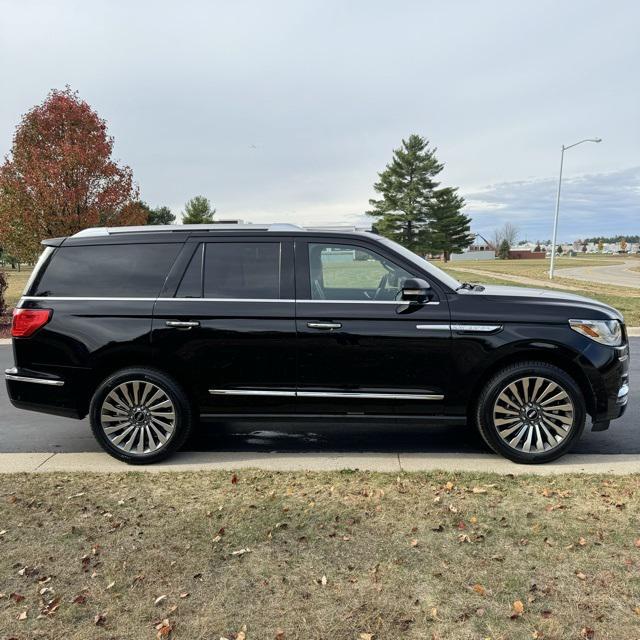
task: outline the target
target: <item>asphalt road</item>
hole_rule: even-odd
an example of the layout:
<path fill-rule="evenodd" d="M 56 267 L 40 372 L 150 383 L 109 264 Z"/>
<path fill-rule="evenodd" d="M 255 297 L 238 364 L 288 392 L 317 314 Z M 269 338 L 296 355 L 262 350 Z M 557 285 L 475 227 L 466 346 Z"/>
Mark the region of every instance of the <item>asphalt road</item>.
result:
<path fill-rule="evenodd" d="M 640 265 L 638 260 L 633 259 L 625 261 L 623 264 L 604 266 L 590 266 L 566 268 L 557 269 L 557 277 L 570 278 L 578 280 L 606 284 L 636 288 L 640 288 L 640 272 L 631 269 L 637 269 Z"/>
<path fill-rule="evenodd" d="M 484 451 L 474 433 L 465 427 L 425 426 L 417 424 L 320 421 L 292 421 L 278 423 L 264 422 L 209 423 L 202 426 L 187 448 L 200 451 L 279 452 L 403 452 L 474 453 Z M 93 438 L 87 420 L 79 421 L 14 409 L 8 399 L 4 383 L 0 387 L 0 452 L 87 452 L 100 450 Z M 640 357 L 634 359 L 632 354 L 640 352 L 640 338 L 631 338 L 631 383 L 630 402 L 625 415 L 612 423 L 610 429 L 603 432 L 591 433 L 589 424 L 574 453 L 607 454 L 640 453 Z M 11 346 L 0 346 L 0 372 L 13 365 Z"/>

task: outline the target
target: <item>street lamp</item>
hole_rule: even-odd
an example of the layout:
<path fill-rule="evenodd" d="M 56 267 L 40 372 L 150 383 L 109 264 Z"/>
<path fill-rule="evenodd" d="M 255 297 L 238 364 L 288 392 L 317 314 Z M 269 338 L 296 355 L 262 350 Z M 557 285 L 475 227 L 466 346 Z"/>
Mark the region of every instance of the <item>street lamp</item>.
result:
<path fill-rule="evenodd" d="M 552 250 L 549 274 L 549 278 L 553 280 L 556 249 L 557 234 L 560 200 L 564 152 L 571 148 L 586 142 L 600 143 L 602 138 L 593 138 L 591 139 L 585 139 L 567 146 L 562 145 L 559 178 L 555 213 L 553 231 Z"/>

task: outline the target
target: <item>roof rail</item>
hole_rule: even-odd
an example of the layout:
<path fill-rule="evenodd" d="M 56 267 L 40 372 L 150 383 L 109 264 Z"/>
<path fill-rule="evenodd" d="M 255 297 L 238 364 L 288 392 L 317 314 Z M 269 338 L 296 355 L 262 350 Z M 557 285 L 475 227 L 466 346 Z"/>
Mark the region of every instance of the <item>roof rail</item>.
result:
<path fill-rule="evenodd" d="M 274 231 L 303 230 L 303 228 L 295 224 L 283 223 L 276 223 L 263 225 L 257 224 L 197 224 L 187 225 L 181 224 L 175 225 L 153 225 L 87 228 L 76 233 L 71 237 L 85 237 L 106 236 L 129 233 L 185 232 L 202 231 L 222 231 L 226 230 L 251 231 Z"/>

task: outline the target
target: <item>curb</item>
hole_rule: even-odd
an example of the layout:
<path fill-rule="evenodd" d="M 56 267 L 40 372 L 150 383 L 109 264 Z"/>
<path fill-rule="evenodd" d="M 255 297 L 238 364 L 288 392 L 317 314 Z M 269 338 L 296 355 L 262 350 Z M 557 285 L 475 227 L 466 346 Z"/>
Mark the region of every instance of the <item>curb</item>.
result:
<path fill-rule="evenodd" d="M 11 338 L 0 338 L 0 345 L 10 345 L 11 343 Z"/>
<path fill-rule="evenodd" d="M 640 454 L 569 454 L 556 462 L 543 465 L 520 465 L 491 454 L 388 453 L 330 453 L 326 454 L 243 452 L 184 452 L 176 454 L 167 462 L 150 465 L 128 465 L 113 458 L 105 453 L 0 453 L 0 474 L 10 473 L 83 472 L 100 473 L 221 471 L 244 469 L 262 469 L 272 471 L 325 471 L 354 470 L 397 473 L 435 471 L 492 473 L 522 475 L 553 475 L 567 473 L 614 474 L 640 473 Z"/>

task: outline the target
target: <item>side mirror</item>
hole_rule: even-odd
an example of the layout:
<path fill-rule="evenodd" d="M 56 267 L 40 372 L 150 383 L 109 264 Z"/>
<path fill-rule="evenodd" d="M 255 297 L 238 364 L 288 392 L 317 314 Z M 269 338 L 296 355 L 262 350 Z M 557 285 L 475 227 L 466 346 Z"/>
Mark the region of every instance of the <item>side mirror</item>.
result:
<path fill-rule="evenodd" d="M 418 278 L 410 278 L 404 281 L 402 289 L 402 299 L 406 301 L 422 303 L 429 298 L 429 294 L 431 287 L 425 280 Z"/>

